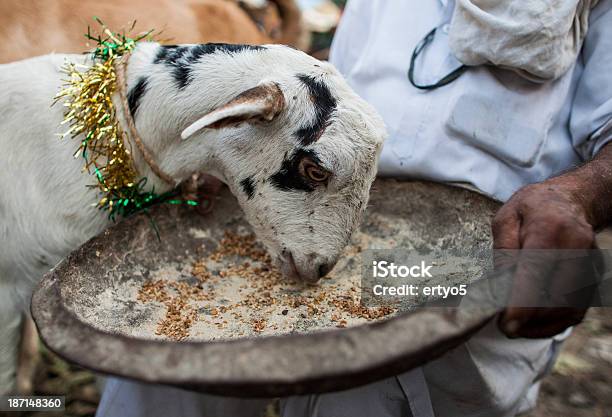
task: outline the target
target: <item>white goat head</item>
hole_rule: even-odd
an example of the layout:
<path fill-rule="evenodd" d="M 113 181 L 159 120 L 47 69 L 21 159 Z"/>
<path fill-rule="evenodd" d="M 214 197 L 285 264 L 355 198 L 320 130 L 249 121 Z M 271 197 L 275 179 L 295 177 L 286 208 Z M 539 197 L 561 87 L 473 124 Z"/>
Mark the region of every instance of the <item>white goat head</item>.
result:
<path fill-rule="evenodd" d="M 313 282 L 331 270 L 359 223 L 368 201 L 370 188 L 377 172 L 377 161 L 386 133 L 383 123 L 375 111 L 352 91 L 334 67 L 288 47 L 273 45 L 258 47 L 239 45 L 210 44 L 190 46 L 162 46 L 145 44 L 138 48 L 149 53 L 135 54 L 130 61 L 130 107 L 142 136 L 153 135 L 163 142 L 156 145 L 161 165 L 179 180 L 196 171 L 207 172 L 222 179 L 232 190 L 257 234 L 280 264 L 284 275 Z"/>

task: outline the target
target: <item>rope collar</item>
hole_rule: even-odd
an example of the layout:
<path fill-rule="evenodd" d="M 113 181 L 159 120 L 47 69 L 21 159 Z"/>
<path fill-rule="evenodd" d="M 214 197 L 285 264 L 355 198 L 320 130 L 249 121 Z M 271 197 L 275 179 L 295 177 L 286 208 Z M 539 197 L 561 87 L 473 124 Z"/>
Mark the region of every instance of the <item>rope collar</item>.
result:
<path fill-rule="evenodd" d="M 130 111 L 126 93 L 127 89 L 127 80 L 126 75 L 127 65 L 132 52 L 127 53 L 117 62 L 116 69 L 117 90 L 119 94 L 123 117 L 126 121 L 129 130 L 128 141 L 130 136 L 132 140 L 136 145 L 142 155 L 144 160 L 151 169 L 153 173 L 173 188 L 176 186 L 175 180 L 168 174 L 161 169 L 152 153 L 147 147 L 141 138 L 137 131 L 133 117 Z"/>

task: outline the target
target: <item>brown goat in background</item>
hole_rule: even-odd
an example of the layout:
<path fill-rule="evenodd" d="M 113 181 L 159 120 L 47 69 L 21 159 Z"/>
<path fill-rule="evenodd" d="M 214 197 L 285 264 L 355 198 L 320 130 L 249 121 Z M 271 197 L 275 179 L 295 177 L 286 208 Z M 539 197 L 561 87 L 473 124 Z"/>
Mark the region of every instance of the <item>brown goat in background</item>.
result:
<path fill-rule="evenodd" d="M 62 53 L 78 53 L 88 50 L 87 41 L 83 36 L 88 26 L 97 26 L 92 17 L 97 16 L 113 31 L 128 30 L 132 21 L 137 20 L 133 33 L 145 32 L 151 29 L 161 33 L 160 37 L 171 43 L 195 43 L 218 42 L 253 44 L 279 43 L 298 47 L 302 34 L 299 9 L 293 0 L 271 0 L 272 6 L 256 13 L 249 13 L 233 0 L 23 0 L 2 0 L 0 4 L 0 36 L 3 46 L 0 52 L 0 63 L 4 63 L 53 52 Z"/>

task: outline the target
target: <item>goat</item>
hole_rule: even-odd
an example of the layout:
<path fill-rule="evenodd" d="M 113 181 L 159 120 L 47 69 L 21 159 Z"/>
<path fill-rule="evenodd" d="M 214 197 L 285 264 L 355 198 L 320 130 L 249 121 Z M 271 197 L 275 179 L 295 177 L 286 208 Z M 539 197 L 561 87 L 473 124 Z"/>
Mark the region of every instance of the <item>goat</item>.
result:
<path fill-rule="evenodd" d="M 150 28 L 161 30 L 164 38 L 177 42 L 225 42 L 254 44 L 269 43 L 280 43 L 296 46 L 304 43 L 299 9 L 293 0 L 268 0 L 263 8 L 261 3 L 249 7 L 240 1 L 230 0 L 136 0 L 128 2 L 121 0 L 109 0 L 102 2 L 94 0 L 55 0 L 51 2 L 40 0 L 7 0 L 0 3 L 0 38 L 4 39 L 5 45 L 0 52 L 0 63 L 9 62 L 55 51 L 67 53 L 77 53 L 83 50 L 82 38 L 73 35 L 92 22 L 92 16 L 98 16 L 111 27 L 120 27 L 127 24 L 134 16 L 138 16 L 135 29 L 144 31 Z M 31 359 L 20 361 L 18 376 L 18 389 L 20 393 L 30 393 L 36 364 L 37 352 L 37 335 L 31 319 L 27 313 L 22 325 L 22 345 L 21 357 Z"/>
<path fill-rule="evenodd" d="M 137 45 L 127 64 L 126 77 L 130 111 L 137 131 L 163 171 L 178 183 L 197 171 L 211 174 L 227 184 L 256 232 L 286 276 L 313 282 L 330 271 L 362 217 L 377 170 L 377 161 L 386 134 L 384 124 L 374 109 L 357 96 L 331 64 L 319 61 L 295 49 L 278 45 L 255 46 L 218 44 L 167 46 L 146 42 Z M 83 63 L 91 59 L 75 55 L 47 55 L 0 66 L 0 82 L 5 89 L 0 101 L 0 242 L 0 393 L 12 390 L 19 320 L 35 282 L 61 259 L 111 223 L 106 213 L 94 207 L 100 196 L 91 186 L 93 178 L 82 172 L 82 160 L 72 157 L 77 143 L 56 138 L 62 132 L 63 106 L 49 107 L 62 82 L 61 67 L 65 60 Z M 139 153 L 134 151 L 133 162 L 138 174 L 149 179 L 148 186 L 162 193 L 171 187 L 155 175 Z M 118 110 L 120 124 L 127 124 Z"/>

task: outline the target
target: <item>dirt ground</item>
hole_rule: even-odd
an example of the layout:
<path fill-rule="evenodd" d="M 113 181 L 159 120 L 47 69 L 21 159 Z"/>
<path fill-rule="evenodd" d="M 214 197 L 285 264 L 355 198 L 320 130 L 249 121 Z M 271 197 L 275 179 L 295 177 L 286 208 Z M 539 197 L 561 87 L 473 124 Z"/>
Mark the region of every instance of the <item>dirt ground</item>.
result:
<path fill-rule="evenodd" d="M 574 330 L 573 334 L 566 342 L 554 369 L 552 374 L 544 379 L 537 409 L 527 415 L 531 417 L 612 417 L 612 308 L 593 308 L 589 313 L 586 320 Z"/>
<path fill-rule="evenodd" d="M 590 311 L 585 322 L 578 326 L 565 344 L 552 374 L 544 379 L 538 406 L 536 410 L 528 414 L 528 417 L 612 417 L 612 308 L 604 309 L 598 308 Z M 42 360 L 38 368 L 35 383 L 36 395 L 66 395 L 67 407 L 64 416 L 77 417 L 94 416 L 99 397 L 95 379 L 91 373 L 65 363 L 54 355 L 43 349 Z M 59 413 L 28 413 L 21 417 L 57 417 Z M 9 417 L 17 417 L 13 412 Z"/>

